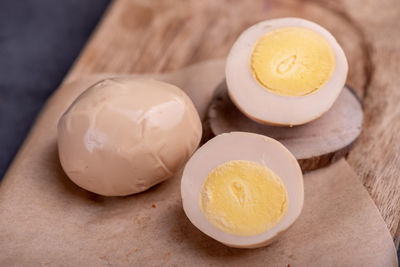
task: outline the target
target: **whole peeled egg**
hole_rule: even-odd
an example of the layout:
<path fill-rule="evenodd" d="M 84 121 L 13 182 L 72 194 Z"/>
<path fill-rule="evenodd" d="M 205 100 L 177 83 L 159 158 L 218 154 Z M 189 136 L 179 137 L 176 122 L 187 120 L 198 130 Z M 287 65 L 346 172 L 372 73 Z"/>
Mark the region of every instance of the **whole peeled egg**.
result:
<path fill-rule="evenodd" d="M 265 124 L 288 126 L 299 125 L 309 122 L 321 116 L 331 107 L 343 88 L 347 77 L 348 65 L 346 57 L 342 49 L 333 36 L 326 29 L 315 23 L 301 18 L 281 18 L 264 21 L 254 25 L 243 32 L 235 42 L 228 56 L 225 71 L 229 96 L 238 108 L 247 116 L 254 121 Z"/>
<path fill-rule="evenodd" d="M 243 248 L 254 248 L 268 245 L 293 224 L 300 214 L 303 206 L 304 198 L 303 176 L 297 161 L 294 157 L 284 146 L 274 139 L 261 135 L 243 132 L 232 132 L 219 135 L 210 140 L 197 150 L 187 163 L 184 169 L 181 182 L 181 193 L 184 211 L 191 222 L 202 232 L 227 246 Z"/>
<path fill-rule="evenodd" d="M 197 147 L 201 139 L 202 129 L 200 118 L 193 104 L 187 95 L 179 88 L 170 84 L 149 79 L 127 78 L 106 79 L 97 83 L 86 90 L 75 100 L 59 120 L 58 127 L 58 147 L 61 164 L 65 172 L 72 181 L 81 187 L 92 192 L 107 196 L 122 196 L 140 192 L 170 177 L 181 168 Z"/>

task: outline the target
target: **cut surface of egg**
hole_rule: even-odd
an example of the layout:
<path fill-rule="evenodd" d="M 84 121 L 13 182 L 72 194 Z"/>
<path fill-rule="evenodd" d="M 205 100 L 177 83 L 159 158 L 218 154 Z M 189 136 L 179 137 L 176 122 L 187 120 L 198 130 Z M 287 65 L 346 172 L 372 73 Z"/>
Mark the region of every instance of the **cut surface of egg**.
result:
<path fill-rule="evenodd" d="M 286 213 L 287 207 L 287 192 L 280 178 L 271 170 L 267 167 L 255 162 L 240 160 L 235 160 L 223 163 L 211 171 L 204 182 L 201 190 L 200 199 L 200 207 L 203 213 L 212 224 L 225 232 L 236 235 L 245 236 L 255 235 L 263 232 L 271 228 L 279 222 Z"/>
<path fill-rule="evenodd" d="M 218 241 L 232 247 L 252 248 L 267 245 L 294 223 L 302 210 L 304 194 L 302 175 L 300 168 L 296 160 L 288 150 L 276 140 L 257 134 L 241 132 L 226 133 L 213 138 L 196 151 L 186 165 L 183 173 L 181 185 L 181 192 L 184 210 L 191 222 L 203 232 Z"/>
<path fill-rule="evenodd" d="M 333 104 L 343 87 L 347 76 L 348 66 L 343 50 L 332 35 L 322 27 L 312 22 L 297 18 L 283 18 L 260 22 L 242 33 L 233 46 L 227 59 L 226 70 L 226 78 L 229 94 L 232 100 L 239 109 L 250 118 L 260 123 L 278 125 L 297 125 L 306 123 L 319 117 L 329 109 Z"/>

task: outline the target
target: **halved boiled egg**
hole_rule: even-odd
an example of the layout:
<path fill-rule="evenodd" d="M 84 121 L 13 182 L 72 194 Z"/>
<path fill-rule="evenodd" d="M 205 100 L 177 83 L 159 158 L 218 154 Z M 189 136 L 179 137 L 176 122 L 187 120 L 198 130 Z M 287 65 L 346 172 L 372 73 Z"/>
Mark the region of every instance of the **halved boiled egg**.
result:
<path fill-rule="evenodd" d="M 230 97 L 237 107 L 246 115 L 259 123 L 277 125 L 298 125 L 306 123 L 319 117 L 331 107 L 343 88 L 347 77 L 348 65 L 344 52 L 333 36 L 324 28 L 313 22 L 297 18 L 280 18 L 261 22 L 244 31 L 234 44 L 228 56 L 226 66 L 226 80 Z"/>
<path fill-rule="evenodd" d="M 293 224 L 300 214 L 303 206 L 304 193 L 302 172 L 294 156 L 282 145 L 274 139 L 261 135 L 243 132 L 233 132 L 219 135 L 210 140 L 195 152 L 184 168 L 181 184 L 181 192 L 184 210 L 187 216 L 196 227 L 209 236 L 222 243 L 232 247 L 253 248 L 267 245 Z"/>

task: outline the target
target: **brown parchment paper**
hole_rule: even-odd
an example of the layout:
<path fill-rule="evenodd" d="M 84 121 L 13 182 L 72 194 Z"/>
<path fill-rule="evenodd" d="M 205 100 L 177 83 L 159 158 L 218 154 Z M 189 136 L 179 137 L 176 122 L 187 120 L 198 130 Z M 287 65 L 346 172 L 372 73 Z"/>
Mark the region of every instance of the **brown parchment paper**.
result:
<path fill-rule="evenodd" d="M 82 90 L 101 77 L 110 75 L 99 75 L 64 84 L 47 103 L 5 177 L 0 187 L 0 266 L 195 266 L 289 266 L 397 266 L 396 252 L 389 231 L 370 197 L 348 164 L 343 159 L 329 167 L 305 175 L 305 202 L 303 211 L 298 221 L 271 246 L 257 249 L 236 249 L 227 247 L 209 238 L 194 227 L 184 214 L 180 197 L 180 173 L 143 193 L 131 196 L 109 198 L 96 195 L 79 188 L 66 177 L 59 162 L 56 141 L 56 126 L 58 119 L 71 102 Z M 172 74 L 156 75 L 159 79 L 167 80 L 181 86 L 193 99 L 203 119 L 214 89 L 223 77 L 223 60 L 200 64 Z"/>

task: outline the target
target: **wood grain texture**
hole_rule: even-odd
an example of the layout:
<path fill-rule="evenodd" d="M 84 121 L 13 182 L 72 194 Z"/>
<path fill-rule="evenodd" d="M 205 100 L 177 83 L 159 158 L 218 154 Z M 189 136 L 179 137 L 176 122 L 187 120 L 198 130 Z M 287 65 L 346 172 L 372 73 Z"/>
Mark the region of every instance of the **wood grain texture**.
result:
<path fill-rule="evenodd" d="M 178 69 L 189 64 L 213 58 L 225 57 L 234 41 L 245 28 L 259 21 L 276 17 L 295 16 L 304 18 L 317 22 L 332 32 L 342 46 L 348 58 L 350 70 L 347 82 L 364 101 L 365 119 L 364 128 L 360 138 L 348 156 L 349 161 L 370 193 L 394 237 L 398 235 L 400 215 L 400 134 L 400 109 L 397 105 L 400 101 L 400 77 L 399 73 L 400 67 L 400 2 L 396 0 L 375 1 L 371 0 L 343 0 L 339 1 L 261 0 L 246 1 L 220 0 L 160 0 L 156 1 L 138 0 L 116 0 L 109 9 L 100 25 L 68 76 L 67 80 L 91 73 L 106 72 L 131 73 L 136 72 L 161 72 Z"/>
<path fill-rule="evenodd" d="M 235 105 L 229 97 L 226 81 L 222 81 L 215 90 L 208 112 L 207 121 L 212 132 L 215 135 L 237 131 L 251 132 L 268 136 L 280 141 L 295 157 L 299 163 L 303 173 L 327 166 L 346 155 L 350 150 L 362 129 L 362 123 L 363 113 L 360 100 L 356 97 L 355 93 L 352 89 L 345 87 L 330 110 L 315 120 L 301 126 L 287 127 L 264 125 L 253 121 L 244 115 Z"/>

